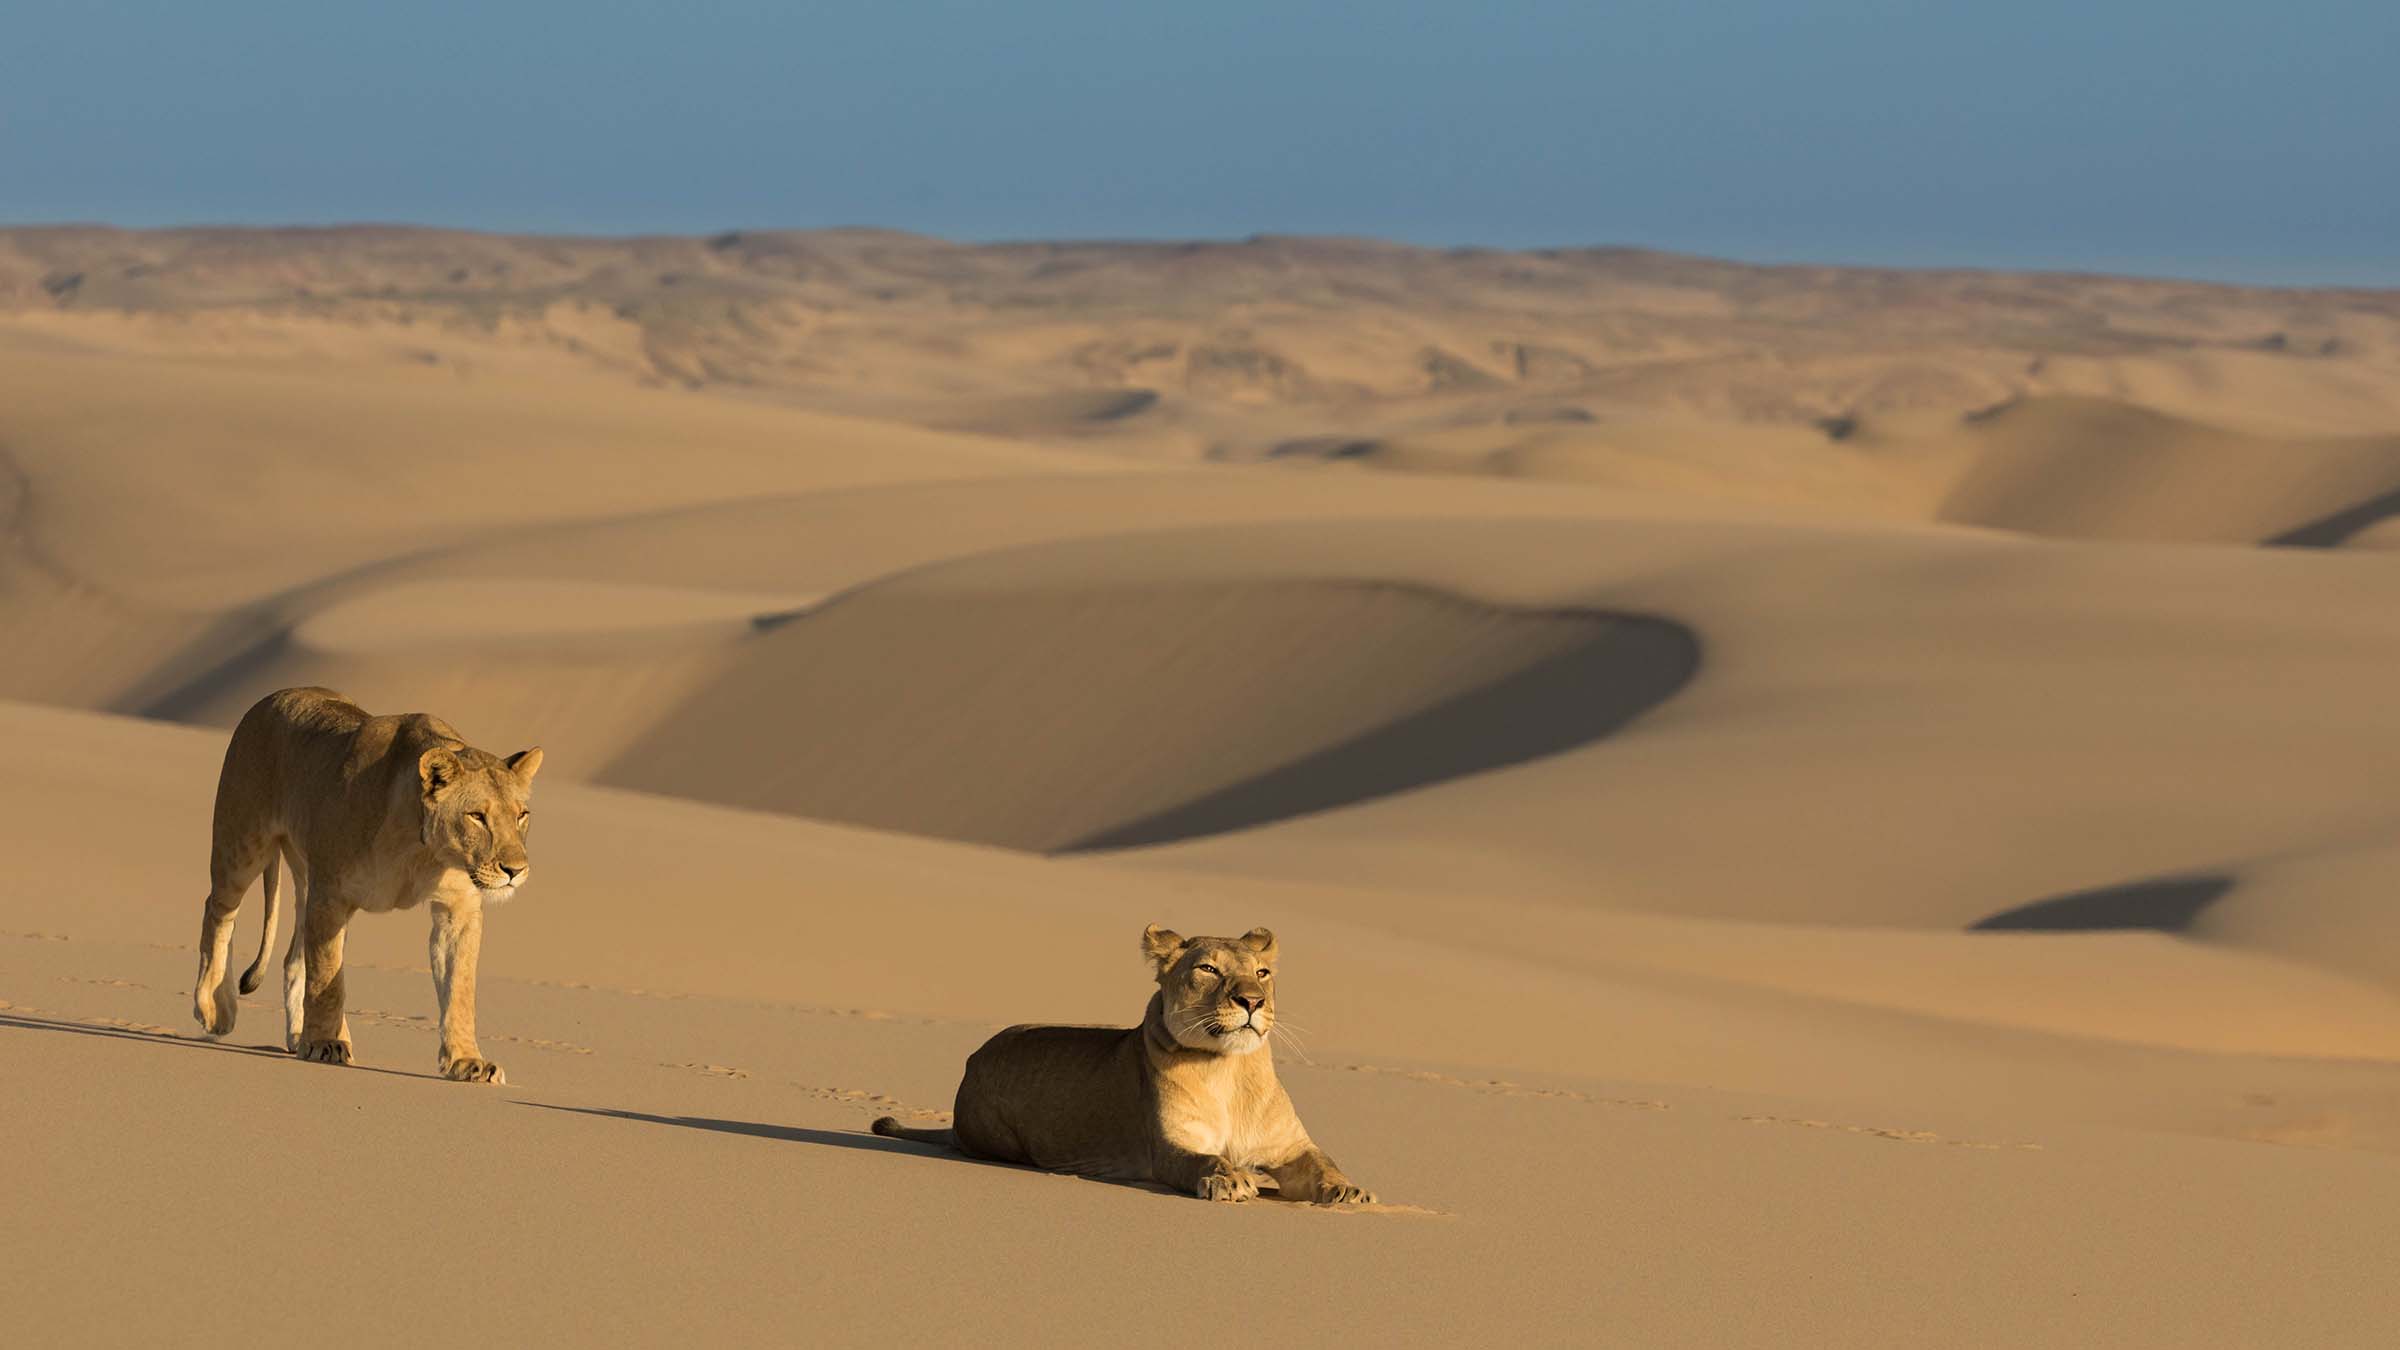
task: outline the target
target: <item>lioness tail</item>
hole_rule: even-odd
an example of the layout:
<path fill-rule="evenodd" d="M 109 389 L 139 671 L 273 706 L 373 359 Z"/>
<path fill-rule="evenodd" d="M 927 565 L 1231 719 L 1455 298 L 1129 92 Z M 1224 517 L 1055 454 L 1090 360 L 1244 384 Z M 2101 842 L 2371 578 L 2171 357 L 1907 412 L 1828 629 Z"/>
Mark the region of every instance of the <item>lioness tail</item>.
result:
<path fill-rule="evenodd" d="M 276 936 L 280 914 L 279 875 L 279 859 L 271 849 L 262 877 L 264 901 L 264 919 L 258 955 L 242 975 L 239 982 L 240 992 L 247 994 L 255 991 L 269 950 Z"/>
<path fill-rule="evenodd" d="M 901 1125 L 895 1117 L 885 1116 L 874 1121 L 870 1129 L 875 1135 L 923 1143 L 955 1147 L 955 1132 L 949 1128 L 930 1129 L 914 1128 Z"/>

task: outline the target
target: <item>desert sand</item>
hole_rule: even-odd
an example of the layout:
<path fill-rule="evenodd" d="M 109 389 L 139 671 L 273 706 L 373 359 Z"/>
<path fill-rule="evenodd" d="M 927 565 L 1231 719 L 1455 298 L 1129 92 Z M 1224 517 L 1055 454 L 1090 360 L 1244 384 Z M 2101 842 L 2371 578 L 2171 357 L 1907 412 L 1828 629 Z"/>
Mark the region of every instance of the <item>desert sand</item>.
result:
<path fill-rule="evenodd" d="M 1109 1343 L 1229 1330 L 1314 1343 L 2323 1346 L 2388 1341 L 2400 1206 L 2400 724 L 2390 692 L 2400 650 L 2400 293 L 2262 290 L 2118 278 L 1756 267 L 1633 251 L 1443 252 L 1348 240 L 981 246 L 871 231 L 627 240 L 510 238 L 395 229 L 137 232 L 0 230 L 0 822 L 0 1068 L 10 1086 L 0 1218 L 9 1340 L 35 1346 L 254 1333 L 373 1345 L 532 1334 L 573 1343 Z M 433 710 L 491 751 L 545 747 L 531 884 L 488 920 L 480 1018 L 504 1088 L 439 1080 L 423 913 L 361 917 L 349 938 L 355 1068 L 291 1061 L 271 988 L 216 1042 L 188 1018 L 212 795 L 227 728 L 259 695 L 327 683 L 377 711 Z M 1265 1200 L 1239 1207 L 977 1163 L 865 1132 L 878 1114 L 938 1124 L 969 1050 L 1014 1021 L 1130 1023 L 1148 994 L 1136 937 L 1147 924 L 1282 937 L 1280 1072 L 1316 1138 L 1383 1202 L 1349 1212 Z"/>

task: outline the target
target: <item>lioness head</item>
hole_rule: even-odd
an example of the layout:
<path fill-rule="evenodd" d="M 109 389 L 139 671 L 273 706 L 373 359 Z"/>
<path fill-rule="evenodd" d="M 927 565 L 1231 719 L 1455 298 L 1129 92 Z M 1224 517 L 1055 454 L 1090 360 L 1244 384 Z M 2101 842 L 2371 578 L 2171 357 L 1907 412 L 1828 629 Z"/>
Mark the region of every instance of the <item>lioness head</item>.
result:
<path fill-rule="evenodd" d="M 1260 927 L 1239 938 L 1186 937 L 1152 924 L 1143 933 L 1143 951 L 1156 969 L 1166 1028 L 1176 1041 L 1187 1048 L 1223 1054 L 1247 1054 L 1265 1045 L 1275 1018 L 1274 966 L 1277 952 L 1275 935 Z"/>
<path fill-rule="evenodd" d="M 419 766 L 424 811 L 423 838 L 438 861 L 466 872 L 488 901 L 507 899 L 525 878 L 530 866 L 527 845 L 530 785 L 542 761 L 542 750 L 534 747 L 503 759 L 467 746 L 453 750 L 437 746 L 424 751 Z"/>

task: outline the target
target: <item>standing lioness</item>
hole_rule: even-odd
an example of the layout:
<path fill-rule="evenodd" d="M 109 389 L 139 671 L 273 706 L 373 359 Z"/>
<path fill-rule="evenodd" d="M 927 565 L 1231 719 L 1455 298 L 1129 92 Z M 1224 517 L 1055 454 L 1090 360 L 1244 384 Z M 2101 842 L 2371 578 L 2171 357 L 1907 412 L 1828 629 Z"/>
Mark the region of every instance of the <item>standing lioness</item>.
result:
<path fill-rule="evenodd" d="M 194 1011 L 205 1031 L 222 1035 L 234 1027 L 237 999 L 224 980 L 235 915 L 251 882 L 262 877 L 266 911 L 258 956 L 240 979 L 241 992 L 254 991 L 278 923 L 278 855 L 292 871 L 298 913 L 283 967 L 287 1047 L 303 1059 L 346 1065 L 352 1057 L 341 970 L 346 926 L 357 912 L 380 913 L 433 901 L 430 955 L 440 1014 L 439 1070 L 451 1080 L 504 1082 L 501 1067 L 482 1057 L 475 1035 L 474 998 L 483 906 L 512 896 L 528 872 L 529 789 L 543 755 L 537 747 L 503 759 L 468 746 L 448 724 L 425 714 L 373 717 L 329 689 L 300 687 L 271 694 L 247 711 L 232 735 L 215 800 L 210 892 L 204 910 Z"/>
<path fill-rule="evenodd" d="M 887 1116 L 873 1123 L 877 1135 L 952 1145 L 971 1156 L 1102 1178 L 1155 1182 L 1211 1200 L 1234 1201 L 1256 1197 L 1263 1172 L 1285 1198 L 1330 1203 L 1372 1202 L 1373 1196 L 1349 1180 L 1306 1133 L 1276 1075 L 1268 1042 L 1274 1021 L 1276 940 L 1264 927 L 1236 939 L 1184 937 L 1152 925 L 1143 934 L 1143 950 L 1156 969 L 1159 990 L 1136 1028 L 1026 1025 L 999 1032 L 969 1058 L 957 1093 L 952 1130 L 910 1129 Z"/>

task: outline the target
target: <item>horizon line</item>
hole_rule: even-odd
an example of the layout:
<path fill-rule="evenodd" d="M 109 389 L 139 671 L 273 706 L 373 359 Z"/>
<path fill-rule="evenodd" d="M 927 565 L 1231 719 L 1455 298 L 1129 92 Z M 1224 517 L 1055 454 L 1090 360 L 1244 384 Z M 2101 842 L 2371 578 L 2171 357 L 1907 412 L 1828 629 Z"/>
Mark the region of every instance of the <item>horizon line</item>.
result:
<path fill-rule="evenodd" d="M 649 229 L 623 230 L 507 229 L 406 220 L 361 218 L 287 221 L 189 220 L 166 224 L 126 225 L 103 219 L 0 220 L 0 234 L 87 230 L 128 234 L 231 233 L 403 233 L 603 243 L 670 240 L 719 241 L 750 235 L 887 235 L 963 248 L 1024 247 L 1254 246 L 1274 242 L 1341 243 L 1423 253 L 1556 255 L 1619 253 L 1760 269 L 2005 276 L 2179 284 L 2259 291 L 2387 294 L 2400 291 L 2400 279 L 2385 283 L 2338 281 L 2272 281 L 2203 275 L 2184 270 L 2148 270 L 2135 266 L 1870 261 L 1808 257 L 1743 256 L 1624 241 L 1511 245 L 1468 242 L 1433 242 L 1366 233 L 1259 230 L 1244 234 L 954 235 L 902 226 L 850 223 L 824 225 L 748 225 L 711 229 Z"/>

